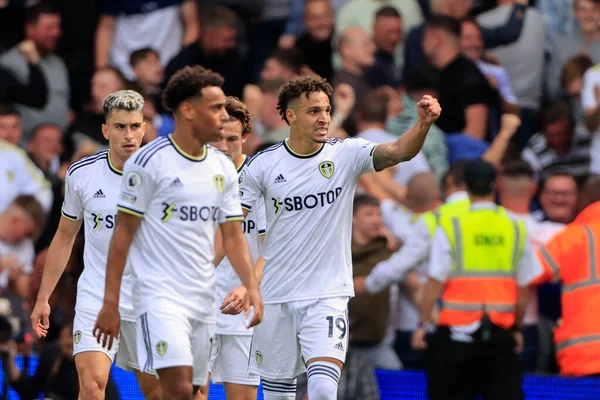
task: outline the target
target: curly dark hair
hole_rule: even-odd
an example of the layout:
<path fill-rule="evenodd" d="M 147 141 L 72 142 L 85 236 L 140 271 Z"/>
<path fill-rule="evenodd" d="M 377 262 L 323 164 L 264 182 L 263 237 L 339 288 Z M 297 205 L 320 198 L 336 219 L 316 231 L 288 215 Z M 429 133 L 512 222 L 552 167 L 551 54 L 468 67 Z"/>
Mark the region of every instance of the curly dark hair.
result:
<path fill-rule="evenodd" d="M 201 96 L 201 89 L 212 86 L 222 87 L 225 78 L 209 69 L 204 68 L 200 66 L 188 66 L 179 70 L 170 78 L 166 87 L 162 95 L 162 101 L 165 108 L 174 113 L 181 103 L 193 97 Z"/>
<path fill-rule="evenodd" d="M 232 96 L 228 96 L 225 107 L 230 117 L 228 121 L 239 121 L 242 126 L 242 135 L 246 135 L 253 132 L 252 116 L 248 111 L 246 106 L 236 97 Z"/>
<path fill-rule="evenodd" d="M 303 77 L 295 78 L 288 81 L 280 88 L 278 95 L 278 101 L 277 108 L 283 120 L 289 125 L 289 122 L 286 116 L 286 112 L 288 109 L 289 102 L 300 97 L 303 93 L 308 98 L 311 93 L 316 92 L 323 92 L 331 99 L 333 92 L 331 85 L 323 78 L 315 76 L 305 76 Z"/>

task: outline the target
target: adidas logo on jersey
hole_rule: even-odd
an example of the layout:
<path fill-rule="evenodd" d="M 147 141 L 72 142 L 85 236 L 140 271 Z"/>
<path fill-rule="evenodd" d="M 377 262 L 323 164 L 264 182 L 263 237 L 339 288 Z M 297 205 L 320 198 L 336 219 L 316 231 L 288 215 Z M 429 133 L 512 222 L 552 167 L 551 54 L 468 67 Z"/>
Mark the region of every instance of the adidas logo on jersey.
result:
<path fill-rule="evenodd" d="M 100 189 L 94 194 L 93 198 L 105 198 L 105 196 L 102 190 Z"/>
<path fill-rule="evenodd" d="M 183 186 L 183 184 L 177 176 L 170 185 L 172 187 L 179 187 Z"/>
<path fill-rule="evenodd" d="M 344 346 L 343 346 L 342 342 L 338 342 L 334 347 L 335 349 L 343 351 L 344 350 Z"/>
<path fill-rule="evenodd" d="M 280 183 L 287 182 L 287 181 L 282 174 L 279 174 L 275 180 L 274 183 Z"/>

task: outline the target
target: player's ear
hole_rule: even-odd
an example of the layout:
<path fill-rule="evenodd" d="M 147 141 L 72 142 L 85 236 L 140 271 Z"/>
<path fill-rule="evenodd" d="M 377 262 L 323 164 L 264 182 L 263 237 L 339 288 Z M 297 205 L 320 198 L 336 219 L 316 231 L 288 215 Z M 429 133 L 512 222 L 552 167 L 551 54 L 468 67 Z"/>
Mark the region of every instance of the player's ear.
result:
<path fill-rule="evenodd" d="M 294 121 L 295 121 L 296 117 L 296 113 L 291 109 L 287 109 L 285 114 L 287 119 L 289 122 L 290 123 Z"/>
<path fill-rule="evenodd" d="M 186 120 L 190 120 L 194 119 L 195 115 L 195 111 L 191 103 L 187 101 L 185 101 L 180 104 L 179 109 L 180 113 Z"/>
<path fill-rule="evenodd" d="M 110 140 L 109 139 L 108 125 L 106 124 L 102 124 L 102 127 L 101 127 L 103 135 L 106 140 Z"/>

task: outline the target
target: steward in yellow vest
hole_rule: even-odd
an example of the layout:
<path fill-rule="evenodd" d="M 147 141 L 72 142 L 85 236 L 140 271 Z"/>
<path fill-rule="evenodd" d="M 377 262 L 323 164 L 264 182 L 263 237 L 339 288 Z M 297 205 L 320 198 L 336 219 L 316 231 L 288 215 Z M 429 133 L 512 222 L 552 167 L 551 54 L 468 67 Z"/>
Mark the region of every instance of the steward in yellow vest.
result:
<path fill-rule="evenodd" d="M 505 210 L 494 203 L 496 172 L 491 164 L 482 160 L 473 160 L 465 168 L 465 181 L 471 204 L 468 211 L 451 215 L 439 215 L 439 225 L 432 243 L 427 282 L 420 307 L 421 322 L 413 335 L 413 346 L 418 349 L 427 349 L 425 356 L 429 399 L 472 399 L 479 395 L 485 399 L 522 399 L 521 382 L 521 371 L 519 355 L 523 345 L 522 322 L 526 307 L 529 284 L 542 274 L 543 270 L 534 255 L 523 223 L 512 220 Z M 441 297 L 439 322 L 434 336 L 426 343 L 424 325 L 430 318 L 432 309 Z"/>

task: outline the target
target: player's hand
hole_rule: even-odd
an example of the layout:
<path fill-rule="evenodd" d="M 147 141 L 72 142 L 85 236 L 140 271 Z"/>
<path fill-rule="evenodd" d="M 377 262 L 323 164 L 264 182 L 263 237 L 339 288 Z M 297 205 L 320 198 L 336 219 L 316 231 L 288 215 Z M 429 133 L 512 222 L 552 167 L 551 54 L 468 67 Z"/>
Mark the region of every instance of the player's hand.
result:
<path fill-rule="evenodd" d="M 41 301 L 37 300 L 31 315 L 30 320 L 32 331 L 36 334 L 38 338 L 46 337 L 49 327 L 49 317 L 51 310 L 48 301 Z"/>
<path fill-rule="evenodd" d="M 418 328 L 413 332 L 411 342 L 411 346 L 414 350 L 418 351 L 427 349 L 428 345 L 426 341 L 426 332 L 425 328 Z"/>
<path fill-rule="evenodd" d="M 244 311 L 244 299 L 247 292 L 246 288 L 243 285 L 239 287 L 232 290 L 225 298 L 220 307 L 221 314 L 232 315 L 237 315 Z"/>
<path fill-rule="evenodd" d="M 518 115 L 512 114 L 503 114 L 501 117 L 501 127 L 500 131 L 512 138 L 513 134 L 514 135 L 521 124 L 521 120 Z"/>
<path fill-rule="evenodd" d="M 339 115 L 345 119 L 349 115 L 351 110 L 355 103 L 355 93 L 353 89 L 350 85 L 346 84 L 339 84 L 334 90 L 333 97 L 333 101 L 335 109 L 335 114 Z"/>
<path fill-rule="evenodd" d="M 113 306 L 104 304 L 104 305 L 99 314 L 93 330 L 93 334 L 96 338 L 98 343 L 110 350 L 115 339 L 117 339 L 120 331 L 120 316 L 118 308 L 118 305 Z"/>
<path fill-rule="evenodd" d="M 514 333 L 513 331 L 513 338 L 515 342 L 515 346 L 514 351 L 517 354 L 521 354 L 523 350 L 524 344 L 524 340 L 523 333 L 519 331 L 515 331 Z"/>
<path fill-rule="evenodd" d="M 262 321 L 263 315 L 263 305 L 262 300 L 258 286 L 256 288 L 247 290 L 247 293 L 244 300 L 244 311 L 246 316 L 248 316 L 250 312 L 250 308 L 253 307 L 253 313 L 252 318 L 247 327 L 250 328 L 257 325 Z"/>
<path fill-rule="evenodd" d="M 428 125 L 432 125 L 439 117 L 441 113 L 441 107 L 438 100 L 429 95 L 424 95 L 421 100 L 417 104 L 417 109 L 420 121 Z"/>

